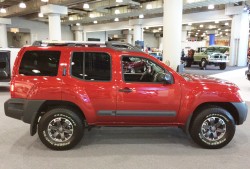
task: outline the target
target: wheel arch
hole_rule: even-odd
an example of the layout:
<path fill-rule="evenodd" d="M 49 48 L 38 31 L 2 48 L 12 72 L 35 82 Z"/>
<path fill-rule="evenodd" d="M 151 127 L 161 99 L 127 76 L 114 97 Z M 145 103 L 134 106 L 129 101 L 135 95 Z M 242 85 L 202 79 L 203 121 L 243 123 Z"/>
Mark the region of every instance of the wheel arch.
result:
<path fill-rule="evenodd" d="M 85 117 L 84 113 L 80 108 L 80 107 L 73 103 L 68 101 L 49 100 L 48 100 L 41 105 L 38 111 L 34 117 L 32 119 L 30 127 L 30 132 L 31 136 L 35 135 L 37 131 L 37 125 L 39 121 L 39 118 L 49 110 L 55 107 L 60 107 L 69 108 L 75 110 L 76 113 L 83 121 L 85 124 L 86 116 Z"/>
<path fill-rule="evenodd" d="M 188 135 L 189 133 L 189 131 L 191 127 L 193 121 L 199 112 L 204 109 L 209 107 L 214 106 L 218 107 L 223 108 L 229 112 L 232 116 L 234 121 L 235 121 L 235 124 L 239 124 L 239 115 L 237 111 L 237 110 L 232 103 L 228 102 L 205 102 L 207 103 L 203 103 L 198 106 L 197 107 L 193 112 L 188 118 L 185 126 L 185 131 Z"/>

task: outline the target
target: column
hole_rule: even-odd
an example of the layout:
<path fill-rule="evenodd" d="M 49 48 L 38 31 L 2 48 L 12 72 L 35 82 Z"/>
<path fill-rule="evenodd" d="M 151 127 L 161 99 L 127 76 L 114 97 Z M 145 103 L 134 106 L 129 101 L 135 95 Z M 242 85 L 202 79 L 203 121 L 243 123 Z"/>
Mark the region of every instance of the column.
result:
<path fill-rule="evenodd" d="M 182 16 L 183 4 L 183 0 L 164 0 L 163 17 L 163 62 L 165 63 L 169 61 L 170 63 L 170 67 L 175 70 L 177 70 L 177 68 L 180 64 L 181 53 L 181 49 L 182 23 Z"/>
<path fill-rule="evenodd" d="M 83 41 L 83 29 L 84 31 L 83 26 L 72 26 L 71 29 L 74 33 L 74 39 L 77 41 Z"/>
<path fill-rule="evenodd" d="M 229 65 L 232 66 L 246 66 L 247 60 L 247 56 L 249 33 L 249 23 L 248 14 L 247 12 L 243 12 L 245 13 L 234 15 L 233 17 L 231 29 L 230 52 L 230 61 Z"/>
<path fill-rule="evenodd" d="M 128 34 L 126 35 L 127 39 L 127 43 L 132 44 L 132 34 Z"/>
<path fill-rule="evenodd" d="M 215 34 L 209 34 L 209 46 L 214 45 L 215 45 Z"/>
<path fill-rule="evenodd" d="M 6 26 L 7 24 L 11 24 L 11 20 L 9 19 L 4 18 L 0 18 L 0 48 L 7 48 L 8 46 L 7 34 L 7 30 Z"/>
<path fill-rule="evenodd" d="M 52 40 L 61 40 L 61 23 L 60 16 L 63 15 L 67 15 L 68 13 L 68 8 L 63 6 L 54 5 L 52 4 L 47 4 L 49 5 L 42 6 L 40 7 L 41 13 L 45 14 L 43 15 L 48 15 L 49 21 L 49 39 Z"/>
<path fill-rule="evenodd" d="M 84 41 L 88 41 L 87 36 L 87 32 L 85 30 L 83 33 L 83 39 Z"/>
<path fill-rule="evenodd" d="M 140 24 L 135 24 L 134 26 L 133 39 L 133 43 L 134 45 L 135 41 L 143 41 L 143 36 L 142 25 Z"/>
<path fill-rule="evenodd" d="M 75 39 L 77 41 L 83 41 L 83 32 L 81 31 L 74 31 Z"/>

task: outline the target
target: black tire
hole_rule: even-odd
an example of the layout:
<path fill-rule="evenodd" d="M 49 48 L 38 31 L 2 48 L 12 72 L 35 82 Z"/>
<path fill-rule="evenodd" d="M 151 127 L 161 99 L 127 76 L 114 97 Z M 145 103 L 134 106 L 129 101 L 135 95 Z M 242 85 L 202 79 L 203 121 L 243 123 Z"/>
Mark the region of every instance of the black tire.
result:
<path fill-rule="evenodd" d="M 216 149 L 221 148 L 228 144 L 232 139 L 234 135 L 235 131 L 235 123 L 233 118 L 231 114 L 226 110 L 222 108 L 218 107 L 207 107 L 207 108 L 199 112 L 199 113 L 194 119 L 192 122 L 190 129 L 190 135 L 194 141 L 196 143 L 202 147 L 209 149 Z"/>
<path fill-rule="evenodd" d="M 250 80 L 250 74 L 247 74 L 247 79 Z"/>
<path fill-rule="evenodd" d="M 78 116 L 74 110 L 67 108 L 54 108 L 45 113 L 41 118 L 38 125 L 38 133 L 39 137 L 43 144 L 47 146 L 49 148 L 55 150 L 67 150 L 73 148 L 82 138 L 84 131 L 84 127 L 83 120 Z"/>
<path fill-rule="evenodd" d="M 226 68 L 226 63 L 221 63 L 219 64 L 220 70 L 225 70 Z"/>
<path fill-rule="evenodd" d="M 205 70 L 207 65 L 207 61 L 204 59 L 202 59 L 200 63 L 200 68 L 204 70 Z"/>

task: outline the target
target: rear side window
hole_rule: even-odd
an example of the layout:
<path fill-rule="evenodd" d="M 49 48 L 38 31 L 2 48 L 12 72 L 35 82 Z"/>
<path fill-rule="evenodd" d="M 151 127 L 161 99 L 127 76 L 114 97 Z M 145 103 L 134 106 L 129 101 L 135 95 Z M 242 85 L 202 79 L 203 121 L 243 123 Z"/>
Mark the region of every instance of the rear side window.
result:
<path fill-rule="evenodd" d="M 59 63 L 60 57 L 60 51 L 26 51 L 24 54 L 20 64 L 19 73 L 20 74 L 27 76 L 57 76 Z"/>
<path fill-rule="evenodd" d="M 110 56 L 106 53 L 96 52 L 74 52 L 72 57 L 71 64 L 71 75 L 78 78 L 85 80 L 98 81 L 110 81 L 111 79 L 111 60 Z"/>

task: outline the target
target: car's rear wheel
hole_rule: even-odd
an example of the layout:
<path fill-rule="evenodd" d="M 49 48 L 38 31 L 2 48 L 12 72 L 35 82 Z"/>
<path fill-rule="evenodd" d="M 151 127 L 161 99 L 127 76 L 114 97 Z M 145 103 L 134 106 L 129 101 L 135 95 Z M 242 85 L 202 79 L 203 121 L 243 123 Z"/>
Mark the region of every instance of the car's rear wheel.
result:
<path fill-rule="evenodd" d="M 212 149 L 217 149 L 223 147 L 229 143 L 232 139 L 234 135 L 235 131 L 235 123 L 233 118 L 231 114 L 226 110 L 222 108 L 218 107 L 209 107 L 205 109 L 199 112 L 200 113 L 196 116 L 192 122 L 190 129 L 190 134 L 193 140 L 199 145 L 205 148 Z"/>
<path fill-rule="evenodd" d="M 48 148 L 56 150 L 67 150 L 73 148 L 81 139 L 83 135 L 84 129 L 84 125 L 82 119 L 77 115 L 76 111 L 68 108 L 55 108 L 50 110 L 42 116 L 39 122 L 38 127 L 38 132 L 40 140 L 45 144 Z"/>
<path fill-rule="evenodd" d="M 219 68 L 220 66 L 220 70 L 225 70 L 226 68 L 226 63 L 220 63 Z"/>

